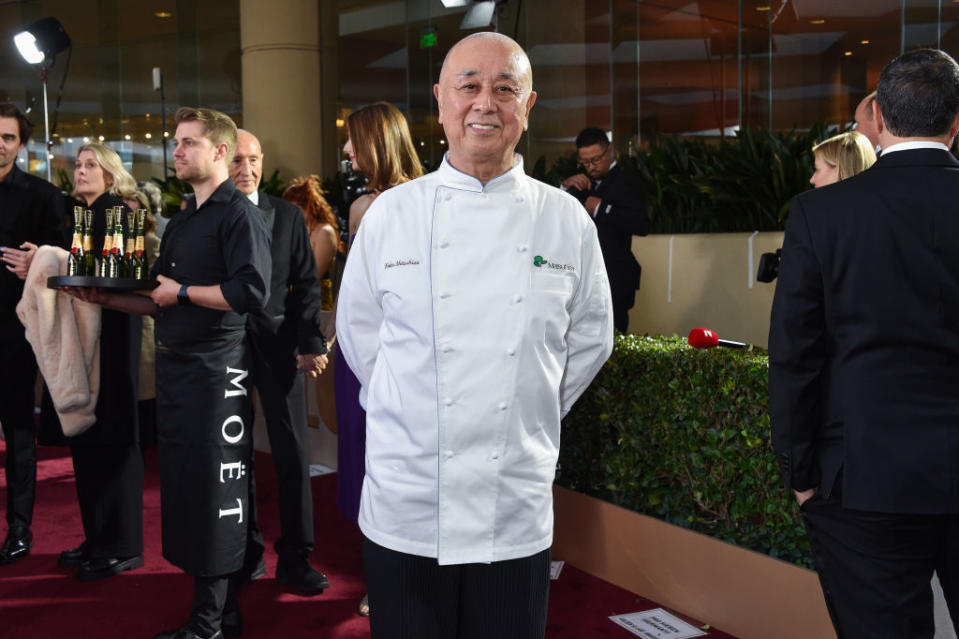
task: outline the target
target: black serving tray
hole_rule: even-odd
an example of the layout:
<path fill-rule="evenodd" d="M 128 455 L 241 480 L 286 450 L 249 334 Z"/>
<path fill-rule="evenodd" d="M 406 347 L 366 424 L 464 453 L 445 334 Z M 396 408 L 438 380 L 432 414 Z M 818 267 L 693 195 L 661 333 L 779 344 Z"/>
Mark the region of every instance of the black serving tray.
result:
<path fill-rule="evenodd" d="M 71 276 L 66 275 L 49 277 L 47 281 L 47 287 L 53 289 L 68 286 L 106 289 L 118 291 L 152 290 L 158 286 L 158 282 L 154 280 L 121 279 L 87 276 Z"/>

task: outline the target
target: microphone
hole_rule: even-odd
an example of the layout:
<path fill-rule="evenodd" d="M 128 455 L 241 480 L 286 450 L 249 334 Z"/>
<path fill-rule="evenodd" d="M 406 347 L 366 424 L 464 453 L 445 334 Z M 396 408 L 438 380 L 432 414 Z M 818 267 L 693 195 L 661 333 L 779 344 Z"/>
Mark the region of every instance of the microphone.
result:
<path fill-rule="evenodd" d="M 710 348 L 718 346 L 729 348 L 744 349 L 749 347 L 749 344 L 741 342 L 720 339 L 716 333 L 709 328 L 693 328 L 688 335 L 688 342 L 692 347 L 700 349 Z"/>

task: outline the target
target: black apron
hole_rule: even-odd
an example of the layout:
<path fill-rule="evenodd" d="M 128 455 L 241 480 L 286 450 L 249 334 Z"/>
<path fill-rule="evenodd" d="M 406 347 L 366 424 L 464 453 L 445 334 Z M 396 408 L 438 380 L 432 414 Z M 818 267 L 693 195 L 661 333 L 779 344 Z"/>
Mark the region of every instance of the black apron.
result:
<path fill-rule="evenodd" d="M 160 460 L 163 557 L 192 576 L 218 576 L 237 571 L 243 566 L 249 516 L 248 501 L 253 429 L 250 390 L 250 357 L 243 329 L 226 332 L 214 339 L 178 344 L 174 350 L 158 341 L 156 347 L 158 445 Z"/>

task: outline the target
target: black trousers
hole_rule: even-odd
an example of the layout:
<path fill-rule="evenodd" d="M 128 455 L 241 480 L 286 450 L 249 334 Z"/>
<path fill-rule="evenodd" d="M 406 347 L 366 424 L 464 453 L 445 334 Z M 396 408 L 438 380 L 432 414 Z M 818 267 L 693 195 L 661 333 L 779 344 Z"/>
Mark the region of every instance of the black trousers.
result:
<path fill-rule="evenodd" d="M 371 609 L 371 637 L 377 639 L 541 639 L 545 634 L 549 587 L 550 553 L 548 549 L 529 557 L 486 564 L 439 565 L 436 559 L 402 553 L 382 547 L 364 537 L 363 555 Z"/>
<path fill-rule="evenodd" d="M 76 485 L 87 551 L 91 558 L 130 557 L 143 554 L 143 527 L 142 523 L 143 501 L 143 480 L 144 470 L 142 454 L 138 443 L 120 444 L 72 445 L 71 449 L 76 479 Z"/>
<path fill-rule="evenodd" d="M 27 526 L 31 524 L 35 498 L 37 457 L 34 418 L 34 386 L 37 370 L 36 361 L 32 350 L 24 335 L 24 329 L 15 316 L 7 317 L 5 312 L 0 319 L 0 351 L 4 360 L 0 370 L 0 419 L 6 444 L 6 458 L 5 467 L 7 486 L 6 520 L 9 526 Z"/>
<path fill-rule="evenodd" d="M 934 635 L 933 597 L 930 582 L 934 570 L 938 573 L 955 628 L 959 629 L 959 515 L 912 515 L 881 513 L 844 508 L 841 503 L 841 490 L 838 482 L 828 499 L 818 494 L 804 503 L 801 509 L 811 544 L 815 563 L 831 618 L 839 639 L 931 639 Z"/>
<path fill-rule="evenodd" d="M 194 578 L 194 596 L 189 619 L 186 626 L 200 637 L 210 637 L 220 630 L 225 616 L 232 615 L 239 616 L 239 610 L 237 596 L 237 578 L 236 574 L 218 576 Z"/>
<path fill-rule="evenodd" d="M 308 437 L 304 376 L 296 369 L 292 353 L 282 362 L 270 361 L 278 355 L 263 352 L 254 341 L 253 380 L 263 408 L 271 450 L 277 476 L 277 486 L 281 531 L 281 536 L 275 543 L 275 549 L 280 558 L 297 556 L 306 557 L 312 552 L 314 541 L 312 499 L 309 468 L 309 442 Z M 247 565 L 254 564 L 262 554 L 264 542 L 257 523 L 254 480 L 251 474 L 250 485 L 250 523 L 248 530 Z"/>

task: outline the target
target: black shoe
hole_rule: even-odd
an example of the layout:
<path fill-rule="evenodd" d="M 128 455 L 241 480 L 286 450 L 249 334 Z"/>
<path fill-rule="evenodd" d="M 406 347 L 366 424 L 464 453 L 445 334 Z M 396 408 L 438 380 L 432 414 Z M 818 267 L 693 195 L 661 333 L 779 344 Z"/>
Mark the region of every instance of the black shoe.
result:
<path fill-rule="evenodd" d="M 204 637 L 197 634 L 187 626 L 184 626 L 179 628 L 162 632 L 155 635 L 154 639 L 223 639 L 224 636 L 221 630 L 208 637 Z"/>
<path fill-rule="evenodd" d="M 243 634 L 243 624 L 242 617 L 238 608 L 234 608 L 232 611 L 224 611 L 221 620 L 221 632 L 226 639 L 235 639 Z"/>
<path fill-rule="evenodd" d="M 138 568 L 144 565 L 142 554 L 127 558 L 98 558 L 90 559 L 82 563 L 77 573 L 77 578 L 82 581 L 87 581 L 100 579 L 115 576 L 125 571 Z"/>
<path fill-rule="evenodd" d="M 79 547 L 62 551 L 57 562 L 60 567 L 71 567 L 78 566 L 90 559 L 87 551 L 86 542 L 84 542 Z"/>
<path fill-rule="evenodd" d="M 281 557 L 278 562 L 276 572 L 276 578 L 279 583 L 294 587 L 300 594 L 311 596 L 320 594 L 331 585 L 326 576 L 312 567 L 306 557 L 297 557 L 285 558 Z"/>
<path fill-rule="evenodd" d="M 33 538 L 29 528 L 23 525 L 15 525 L 10 528 L 6 537 L 0 549 L 0 565 L 11 563 L 24 558 L 29 555 L 30 549 L 32 545 Z"/>

